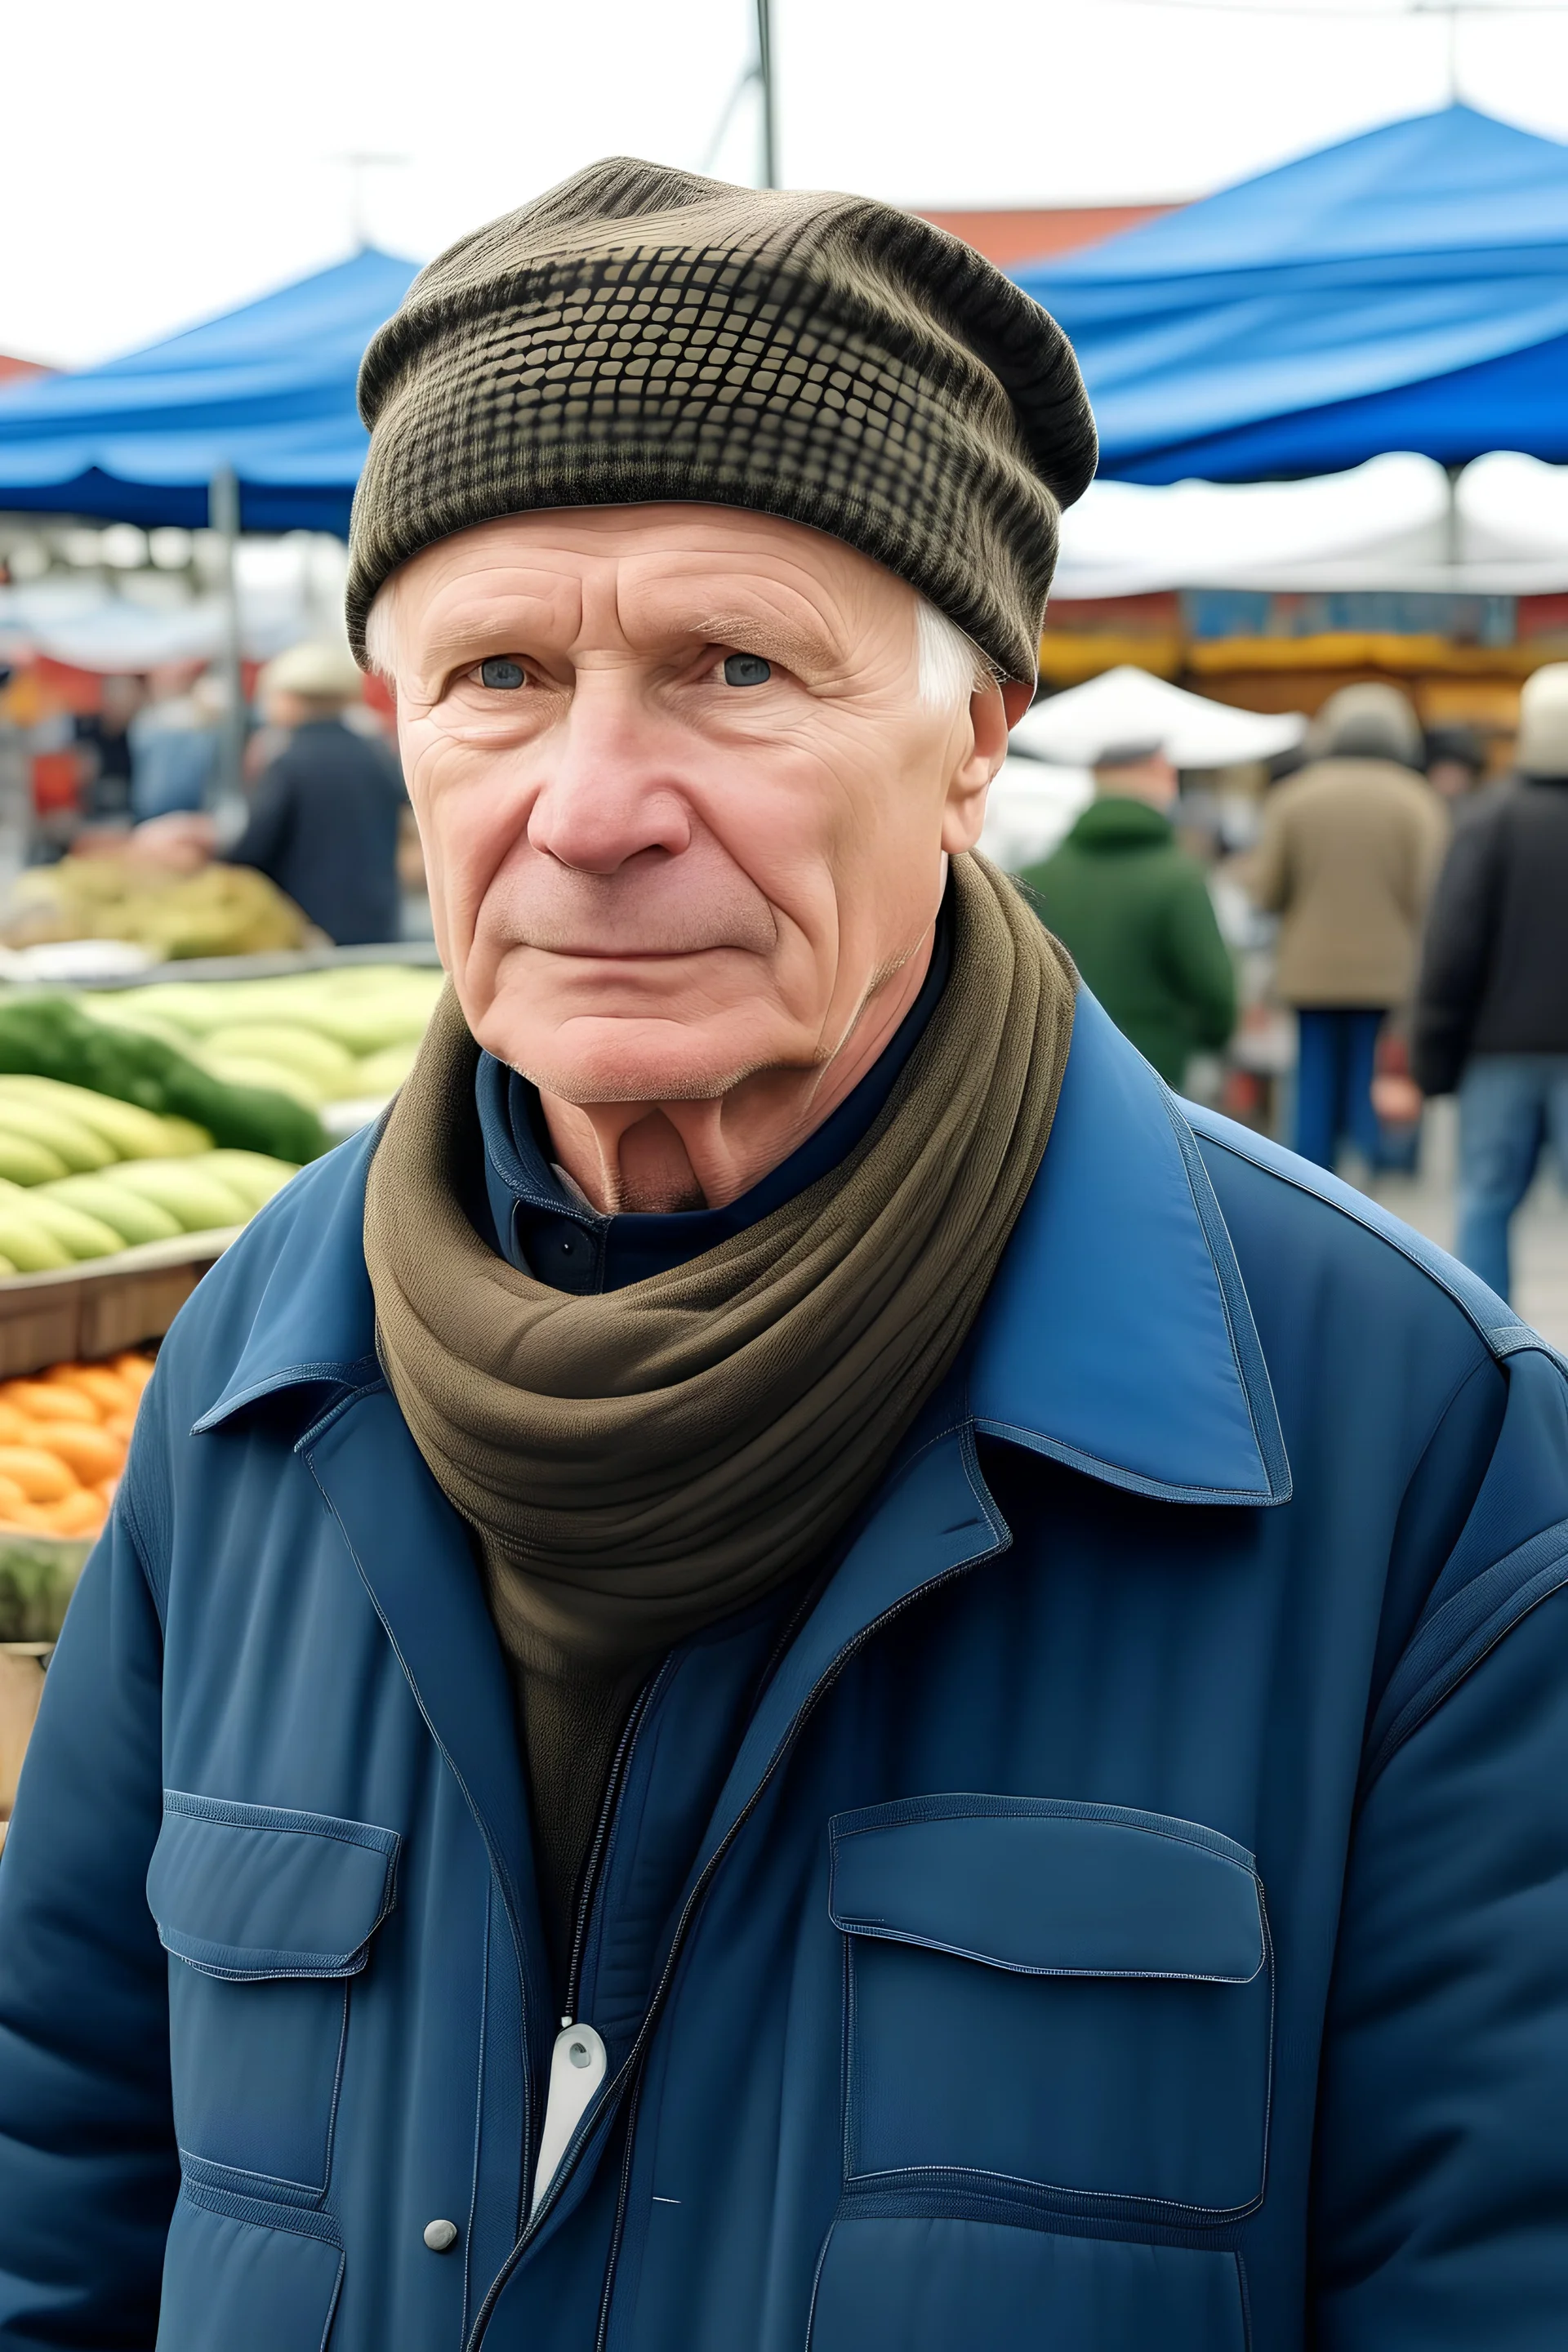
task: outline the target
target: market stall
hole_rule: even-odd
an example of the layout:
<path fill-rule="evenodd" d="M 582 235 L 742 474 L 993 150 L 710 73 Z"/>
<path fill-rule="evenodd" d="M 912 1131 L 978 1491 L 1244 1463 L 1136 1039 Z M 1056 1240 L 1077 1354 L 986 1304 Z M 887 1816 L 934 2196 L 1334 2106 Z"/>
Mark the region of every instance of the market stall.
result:
<path fill-rule="evenodd" d="M 1342 142 L 1090 248 L 1013 272 L 1063 321 L 1081 359 L 1100 429 L 1100 478 L 1065 522 L 1063 557 L 1043 650 L 1043 675 L 1063 686 L 1128 661 L 1258 710 L 1312 709 L 1352 678 L 1388 677 L 1410 691 L 1426 723 L 1477 726 L 1505 751 L 1521 678 L 1568 647 L 1568 147 L 1458 104 Z"/>
<path fill-rule="evenodd" d="M 300 1166 L 376 1117 L 406 1074 L 443 982 L 430 949 L 403 952 L 321 950 L 157 966 L 95 988 L 0 987 L 0 1824 L 8 1811 L 38 1675 L 86 1557 L 107 1515 L 156 1343 L 205 1271 Z"/>

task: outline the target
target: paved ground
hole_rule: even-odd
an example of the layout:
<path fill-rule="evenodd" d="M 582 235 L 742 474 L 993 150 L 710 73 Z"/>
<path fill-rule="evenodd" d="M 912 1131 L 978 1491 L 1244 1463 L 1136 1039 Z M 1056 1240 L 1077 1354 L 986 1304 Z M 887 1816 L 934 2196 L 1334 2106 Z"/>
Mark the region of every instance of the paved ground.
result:
<path fill-rule="evenodd" d="M 1568 1202 L 1549 1164 L 1542 1171 L 1515 1221 L 1513 1230 L 1514 1307 L 1553 1344 L 1568 1354 Z M 1444 1247 L 1451 1247 L 1454 1234 L 1453 1185 L 1455 1105 L 1447 1099 L 1428 1107 L 1420 1174 L 1415 1180 L 1381 1175 L 1370 1188 L 1383 1204 Z"/>

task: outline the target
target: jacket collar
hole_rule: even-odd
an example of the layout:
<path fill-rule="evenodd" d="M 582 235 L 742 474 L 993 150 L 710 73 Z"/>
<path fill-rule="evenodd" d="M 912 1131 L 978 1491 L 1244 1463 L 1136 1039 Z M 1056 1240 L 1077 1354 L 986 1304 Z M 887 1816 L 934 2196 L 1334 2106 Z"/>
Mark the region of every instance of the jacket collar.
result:
<path fill-rule="evenodd" d="M 1080 988 L 1068 1066 L 1043 1166 L 1018 1221 L 975 1331 L 970 1364 L 969 1408 L 977 1427 L 1126 1488 L 1173 1501 L 1259 1507 L 1288 1501 L 1291 1481 L 1269 1380 L 1232 1244 L 1192 1132 L 1173 1097 L 1088 992 Z"/>
<path fill-rule="evenodd" d="M 1258 1506 L 1288 1500 L 1290 1479 L 1268 1378 L 1228 1234 L 1189 1128 L 1170 1093 L 1087 992 L 1080 990 L 1068 1066 L 1046 1158 L 1006 1251 L 968 1352 L 968 1412 L 979 1431 L 1053 1457 L 1119 1486 L 1174 1501 Z M 352 1391 L 376 1383 L 374 1306 L 362 1249 L 364 1184 L 374 1129 L 304 1173 L 234 1255 L 258 1251 L 259 1281 L 240 1288 L 250 1326 L 225 1388 L 195 1426 L 213 1429 L 251 1402 L 294 1386 Z M 302 1247 L 283 1247 L 282 1221 L 297 1225 Z"/>

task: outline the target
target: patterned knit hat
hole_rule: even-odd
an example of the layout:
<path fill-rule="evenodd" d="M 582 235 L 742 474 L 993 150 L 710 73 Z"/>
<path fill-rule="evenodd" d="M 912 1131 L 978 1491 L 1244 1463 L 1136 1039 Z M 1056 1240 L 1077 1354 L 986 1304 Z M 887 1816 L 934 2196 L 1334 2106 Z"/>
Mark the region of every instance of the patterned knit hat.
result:
<path fill-rule="evenodd" d="M 358 396 L 373 440 L 353 506 L 347 608 L 351 642 L 363 660 L 366 616 L 380 585 L 403 561 L 442 538 L 492 519 L 537 509 L 679 500 L 746 508 L 816 527 L 900 575 L 963 628 L 1005 677 L 1032 680 L 1063 506 L 1079 498 L 1095 471 L 1096 431 L 1070 344 L 1050 316 L 970 247 L 913 215 L 861 197 L 746 189 L 628 159 L 610 159 L 459 242 L 424 270 L 364 356 Z"/>

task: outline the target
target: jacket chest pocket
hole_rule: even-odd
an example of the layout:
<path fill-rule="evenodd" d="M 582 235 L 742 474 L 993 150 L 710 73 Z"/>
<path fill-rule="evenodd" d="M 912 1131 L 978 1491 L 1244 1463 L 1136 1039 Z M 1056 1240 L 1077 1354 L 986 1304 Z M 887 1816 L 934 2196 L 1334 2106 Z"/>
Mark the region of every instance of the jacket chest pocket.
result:
<path fill-rule="evenodd" d="M 148 1902 L 170 1955 L 171 2053 L 175 2127 L 187 2179 L 295 2203 L 314 2201 L 326 2189 L 352 1980 L 367 1966 L 371 1939 L 394 1904 L 399 1837 L 395 1832 L 353 1821 L 165 1791 L 163 1823 L 147 1878 Z"/>
<path fill-rule="evenodd" d="M 984 2176 L 987 2189 L 1042 2203 L 1111 2213 L 1235 2216 L 1262 2198 L 1271 2056 L 1271 1969 L 1260 1887 L 1249 1854 L 1216 1832 L 1163 1816 L 1068 1801 L 957 1795 L 915 1800 L 838 1817 L 832 1822 L 831 1916 L 847 1938 L 847 2185 L 897 2186 L 889 2176 Z"/>

